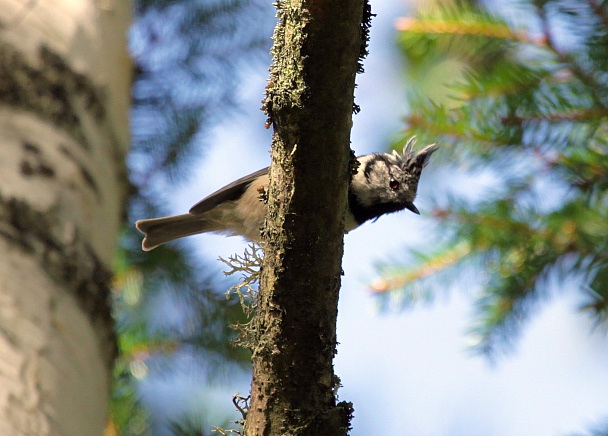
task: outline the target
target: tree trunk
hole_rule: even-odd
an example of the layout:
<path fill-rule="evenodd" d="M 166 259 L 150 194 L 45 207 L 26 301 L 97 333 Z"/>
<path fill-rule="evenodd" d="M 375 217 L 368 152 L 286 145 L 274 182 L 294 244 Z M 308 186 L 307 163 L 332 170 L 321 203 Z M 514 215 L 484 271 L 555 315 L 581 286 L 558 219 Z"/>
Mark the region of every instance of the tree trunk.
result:
<path fill-rule="evenodd" d="M 0 435 L 101 435 L 106 424 L 110 373 L 116 347 L 110 308 L 110 270 L 123 210 L 127 183 L 124 159 L 128 143 L 128 114 L 131 65 L 125 50 L 125 33 L 130 20 L 130 2 L 126 0 L 50 0 L 26 1 L 0 0 L 0 262 Z"/>
<path fill-rule="evenodd" d="M 350 134 L 355 77 L 362 48 L 363 0 L 316 1 L 310 0 L 289 0 L 278 2 L 280 22 L 275 30 L 273 52 L 274 58 L 265 106 L 275 130 L 273 139 L 271 177 L 268 198 L 269 207 L 265 232 L 265 251 L 257 313 L 252 325 L 255 339 L 253 350 L 253 376 L 251 396 L 245 427 L 246 435 L 346 435 L 353 406 L 349 403 L 337 404 L 336 395 L 339 379 L 334 375 L 332 359 L 336 352 L 336 326 L 338 295 L 340 284 L 344 221 L 349 176 Z"/>

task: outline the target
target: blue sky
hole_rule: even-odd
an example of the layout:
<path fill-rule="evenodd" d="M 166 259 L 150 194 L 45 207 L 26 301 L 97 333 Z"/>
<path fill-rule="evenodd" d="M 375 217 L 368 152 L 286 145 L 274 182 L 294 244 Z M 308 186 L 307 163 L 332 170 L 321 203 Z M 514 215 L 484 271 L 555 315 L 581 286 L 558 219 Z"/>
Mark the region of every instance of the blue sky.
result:
<path fill-rule="evenodd" d="M 554 297 L 542 305 L 523 332 L 512 353 L 493 364 L 470 351 L 470 338 L 467 334 L 473 315 L 472 298 L 478 290 L 475 277 L 452 284 L 446 283 L 433 304 L 411 310 L 380 312 L 367 287 L 377 273 L 374 265 L 379 261 L 401 257 L 408 245 L 424 243 L 426 233 L 438 230 L 424 217 L 430 215 L 430 198 L 449 182 L 450 174 L 433 171 L 422 179 L 417 204 L 422 216 L 404 212 L 381 218 L 375 223 L 369 223 L 345 236 L 344 275 L 339 307 L 338 330 L 339 346 L 334 368 L 345 386 L 339 390 L 340 399 L 354 402 L 355 409 L 352 436 L 387 435 L 457 436 L 539 436 L 564 435 L 582 431 L 608 415 L 608 341 L 600 330 L 592 334 L 592 323 L 578 312 L 574 280 L 553 288 Z M 175 197 L 174 211 L 181 213 L 211 192 L 235 179 L 269 164 L 270 131 L 264 129 L 264 114 L 258 110 L 267 76 L 266 68 L 259 63 L 244 73 L 240 91 L 241 111 L 218 125 L 209 137 L 214 145 L 206 150 L 191 183 L 180 188 Z M 405 3 L 386 0 L 377 0 L 372 5 L 377 16 L 373 21 L 369 56 L 365 62 L 366 73 L 357 77 L 356 100 L 363 110 L 354 119 L 352 147 L 359 154 L 385 150 L 392 136 L 400 127 L 400 118 L 406 111 L 401 60 L 394 44 L 393 20 L 406 14 Z M 150 380 L 143 385 L 143 391 L 176 396 L 176 392 L 191 392 L 176 408 L 203 403 L 225 404 L 225 411 L 231 411 L 230 396 L 236 391 L 247 393 L 250 379 L 215 381 L 213 388 L 203 387 L 193 390 L 188 378 L 178 377 L 164 380 Z M 202 257 L 222 270 L 217 258 L 243 252 L 245 240 L 202 234 L 188 239 Z M 455 189 L 470 190 L 466 184 Z"/>

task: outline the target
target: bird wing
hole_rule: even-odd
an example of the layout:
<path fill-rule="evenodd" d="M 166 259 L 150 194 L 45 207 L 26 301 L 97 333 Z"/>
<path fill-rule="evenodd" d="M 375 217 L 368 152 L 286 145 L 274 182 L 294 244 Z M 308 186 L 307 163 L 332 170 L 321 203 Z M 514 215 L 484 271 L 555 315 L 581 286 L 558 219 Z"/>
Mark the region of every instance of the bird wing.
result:
<path fill-rule="evenodd" d="M 234 201 L 241 197 L 241 196 L 251 183 L 260 177 L 268 173 L 269 167 L 267 167 L 239 179 L 225 186 L 203 199 L 192 207 L 189 212 L 191 214 L 202 214 L 212 209 L 218 205 L 226 201 Z"/>

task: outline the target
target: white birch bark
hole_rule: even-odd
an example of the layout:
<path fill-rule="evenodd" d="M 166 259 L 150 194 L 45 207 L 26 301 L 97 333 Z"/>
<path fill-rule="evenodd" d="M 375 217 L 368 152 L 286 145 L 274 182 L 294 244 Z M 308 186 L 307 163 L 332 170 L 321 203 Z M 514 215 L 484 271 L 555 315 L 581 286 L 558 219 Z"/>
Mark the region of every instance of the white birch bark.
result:
<path fill-rule="evenodd" d="M 56 435 L 69 436 L 102 435 L 106 424 L 111 365 L 116 349 L 110 310 L 110 270 L 127 187 L 124 160 L 128 144 L 128 114 L 131 65 L 126 50 L 126 32 L 131 16 L 131 2 L 127 0 L 0 0 L 0 435 Z"/>

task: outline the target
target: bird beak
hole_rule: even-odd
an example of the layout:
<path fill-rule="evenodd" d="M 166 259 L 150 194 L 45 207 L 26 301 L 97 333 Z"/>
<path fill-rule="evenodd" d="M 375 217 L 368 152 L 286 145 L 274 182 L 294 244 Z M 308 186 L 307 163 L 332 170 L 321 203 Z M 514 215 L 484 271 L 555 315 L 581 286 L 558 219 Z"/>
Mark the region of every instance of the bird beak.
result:
<path fill-rule="evenodd" d="M 412 202 L 408 202 L 406 203 L 405 204 L 405 208 L 406 208 L 412 212 L 418 215 L 420 215 L 420 213 L 418 209 L 416 207 Z"/>

